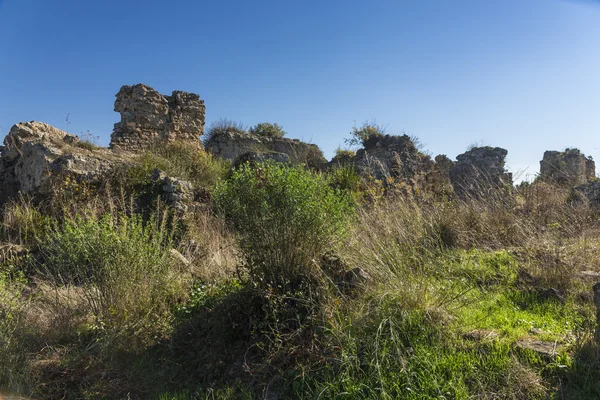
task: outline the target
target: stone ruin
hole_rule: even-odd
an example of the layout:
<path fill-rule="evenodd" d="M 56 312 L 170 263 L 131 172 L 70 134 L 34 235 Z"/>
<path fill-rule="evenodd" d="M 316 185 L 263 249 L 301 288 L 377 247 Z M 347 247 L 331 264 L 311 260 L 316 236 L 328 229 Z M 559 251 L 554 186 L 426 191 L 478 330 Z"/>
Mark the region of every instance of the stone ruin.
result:
<path fill-rule="evenodd" d="M 45 196 L 52 188 L 53 183 L 69 175 L 77 181 L 96 182 L 117 166 L 133 162 L 136 152 L 149 148 L 156 142 L 183 141 L 200 148 L 205 121 L 205 105 L 198 95 L 175 90 L 171 96 L 166 96 L 143 84 L 131 86 L 123 86 L 117 94 L 114 109 L 121 114 L 121 121 L 115 125 L 111 138 L 110 148 L 89 149 L 82 145 L 79 138 L 46 124 L 35 121 L 13 125 L 0 148 L 0 204 L 20 192 Z M 442 155 L 436 157 L 435 162 L 418 150 L 410 137 L 389 135 L 372 137 L 355 155 L 349 154 L 342 160 L 334 159 L 328 165 L 318 146 L 293 139 L 258 136 L 238 131 L 225 131 L 214 135 L 206 143 L 206 149 L 216 156 L 233 161 L 259 161 L 268 159 L 286 163 L 302 163 L 318 170 L 341 162 L 353 164 L 361 174 L 367 174 L 379 179 L 395 178 L 410 182 L 424 182 L 427 187 L 446 195 L 453 191 L 458 197 L 474 196 L 479 197 L 501 189 L 503 193 L 512 187 L 512 175 L 505 170 L 506 150 L 498 147 L 476 147 L 458 156 L 456 163 Z M 600 181 L 594 179 L 595 171 L 594 161 L 576 149 L 569 149 L 563 152 L 547 151 L 541 163 L 540 180 L 572 187 L 575 193 L 590 200 L 592 204 L 600 205 Z M 161 186 L 167 188 L 165 197 L 178 199 L 188 186 L 178 179 L 160 175 Z"/>
<path fill-rule="evenodd" d="M 293 139 L 261 136 L 248 133 L 231 130 L 215 133 L 205 144 L 206 150 L 218 157 L 231 161 L 236 165 L 241 160 L 258 160 L 266 158 L 276 160 L 289 160 L 289 162 L 296 164 L 305 164 L 312 168 L 318 169 L 322 169 L 327 162 L 317 145 L 305 143 L 297 139 Z"/>
<path fill-rule="evenodd" d="M 508 152 L 502 148 L 485 146 L 487 147 L 475 147 L 464 153 L 457 156 L 457 160 L 454 166 L 450 170 L 450 179 L 456 195 L 462 198 L 469 197 L 479 198 L 485 195 L 491 194 L 497 191 L 504 193 L 513 186 L 512 174 L 505 170 L 505 159 Z"/>
<path fill-rule="evenodd" d="M 591 179 L 595 177 L 595 163 L 591 157 L 587 157 L 577 149 L 568 149 L 562 152 L 556 151 L 545 151 L 543 158 L 540 162 L 540 173 L 539 178 L 540 180 L 568 187 L 573 187 L 585 184 Z"/>
<path fill-rule="evenodd" d="M 110 148 L 134 151 L 138 151 L 149 147 L 158 142 L 179 141 L 189 142 L 193 146 L 201 147 L 200 137 L 204 134 L 205 116 L 205 108 L 204 101 L 196 94 L 180 91 L 173 91 L 171 96 L 162 95 L 152 88 L 143 84 L 137 84 L 132 86 L 124 85 L 117 94 L 114 109 L 121 114 L 121 121 L 115 124 L 111 139 Z"/>
<path fill-rule="evenodd" d="M 391 177 L 409 180 L 415 177 L 417 173 L 430 169 L 433 163 L 430 158 L 419 151 L 412 140 L 408 135 L 384 135 L 382 136 L 375 136 L 366 141 L 363 149 L 358 150 L 354 159 L 354 163 L 360 173 L 371 175 L 378 179 L 385 179 Z"/>

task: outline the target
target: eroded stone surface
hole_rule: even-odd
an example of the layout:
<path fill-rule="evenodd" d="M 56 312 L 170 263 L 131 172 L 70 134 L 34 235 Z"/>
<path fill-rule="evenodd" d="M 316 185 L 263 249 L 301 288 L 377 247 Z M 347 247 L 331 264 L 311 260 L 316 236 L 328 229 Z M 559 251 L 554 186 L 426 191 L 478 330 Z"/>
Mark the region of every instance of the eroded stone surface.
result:
<path fill-rule="evenodd" d="M 206 149 L 214 155 L 227 160 L 234 161 L 245 154 L 283 153 L 289 157 L 289 161 L 296 164 L 305 164 L 312 168 L 322 169 L 326 162 L 321 151 L 315 144 L 308 144 L 295 139 L 264 137 L 247 133 L 232 131 L 226 131 L 213 135 L 206 144 Z"/>
<path fill-rule="evenodd" d="M 464 153 L 457 156 L 457 160 L 455 164 L 450 170 L 450 177 L 454 191 L 459 197 L 480 197 L 485 196 L 494 191 L 505 191 L 512 187 L 512 174 L 505 170 L 505 159 L 508 153 L 506 149 L 486 146 L 487 147 L 476 147 Z"/>
<path fill-rule="evenodd" d="M 354 159 L 354 163 L 360 173 L 367 175 L 371 175 L 377 179 L 398 178 L 409 180 L 415 177 L 420 172 L 428 171 L 433 165 L 431 159 L 420 152 L 408 135 L 397 136 L 393 135 L 385 135 L 380 137 L 375 136 L 367 141 L 363 149 L 358 150 Z"/>
<path fill-rule="evenodd" d="M 563 351 L 563 346 L 554 341 L 544 341 L 529 337 L 526 337 L 516 342 L 516 346 L 521 349 L 524 349 L 533 351 L 545 358 L 552 358 L 559 354 Z"/>
<path fill-rule="evenodd" d="M 152 88 L 143 84 L 137 84 L 132 86 L 124 85 L 116 95 L 114 110 L 121 114 L 121 121 L 115 124 L 111 139 L 110 147 L 128 150 L 139 150 L 147 148 L 159 142 L 180 140 L 194 146 L 201 147 L 200 138 L 204 132 L 205 116 L 205 108 L 204 101 L 196 94 L 180 91 L 174 91 L 171 96 L 162 95 Z"/>
<path fill-rule="evenodd" d="M 546 181 L 562 185 L 571 187 L 585 184 L 591 179 L 595 177 L 595 163 L 591 157 L 587 157 L 577 149 L 568 149 L 563 152 L 555 151 L 546 151 L 540 163 L 540 179 Z"/>
<path fill-rule="evenodd" d="M 45 123 L 33 121 L 14 125 L 4 140 L 4 147 L 0 155 L 0 184 L 2 188 L 0 195 L 0 204 L 20 192 L 27 194 L 46 195 L 51 191 L 54 182 L 62 180 L 67 175 L 77 180 L 93 181 L 125 159 L 116 157 L 107 149 L 99 149 L 95 151 L 89 151 L 78 146 L 79 139 Z"/>

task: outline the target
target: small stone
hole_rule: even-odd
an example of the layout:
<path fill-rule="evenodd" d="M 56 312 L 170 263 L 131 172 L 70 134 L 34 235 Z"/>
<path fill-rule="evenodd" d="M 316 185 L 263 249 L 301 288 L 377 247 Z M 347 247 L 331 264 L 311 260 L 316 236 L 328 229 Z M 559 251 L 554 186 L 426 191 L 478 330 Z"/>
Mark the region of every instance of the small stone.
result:
<path fill-rule="evenodd" d="M 524 349 L 533 351 L 545 358 L 552 358 L 563 351 L 563 347 L 556 342 L 538 340 L 533 338 L 527 337 L 516 342 L 516 346 L 521 349 Z"/>
<path fill-rule="evenodd" d="M 491 340 L 495 339 L 500 336 L 499 335 L 496 331 L 492 330 L 479 329 L 475 329 L 465 334 L 465 338 L 472 340 L 478 341 L 487 340 Z"/>

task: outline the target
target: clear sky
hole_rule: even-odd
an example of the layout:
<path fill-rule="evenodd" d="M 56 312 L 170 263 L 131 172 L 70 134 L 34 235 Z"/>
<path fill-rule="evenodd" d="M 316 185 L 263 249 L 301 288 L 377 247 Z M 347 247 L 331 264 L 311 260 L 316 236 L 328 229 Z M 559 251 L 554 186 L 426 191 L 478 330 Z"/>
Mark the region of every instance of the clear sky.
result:
<path fill-rule="evenodd" d="M 405 132 L 420 138 L 432 154 L 444 153 L 453 158 L 475 142 L 508 148 L 508 167 L 514 172 L 536 173 L 544 151 L 576 147 L 600 161 L 600 2 L 568 0 L 483 0 L 355 1 L 351 0 L 261 1 L 0 0 L 0 137 L 4 136 L 14 123 L 36 119 L 66 130 L 65 116 L 70 115 L 69 133 L 93 132 L 105 146 L 119 115 L 113 111 L 114 96 L 123 84 L 145 83 L 166 94 L 176 89 L 198 93 L 207 103 L 207 125 L 223 116 L 249 125 L 264 121 L 279 122 L 291 137 L 318 144 L 329 158 L 356 124 L 375 119 L 393 133 Z"/>

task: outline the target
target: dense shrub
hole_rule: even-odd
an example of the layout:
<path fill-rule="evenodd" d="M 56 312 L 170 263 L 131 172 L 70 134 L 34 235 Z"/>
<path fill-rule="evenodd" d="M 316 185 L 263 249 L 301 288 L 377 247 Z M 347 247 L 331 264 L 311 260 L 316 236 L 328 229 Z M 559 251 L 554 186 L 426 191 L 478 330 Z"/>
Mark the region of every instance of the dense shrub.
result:
<path fill-rule="evenodd" d="M 113 217 L 106 215 L 100 219 L 68 218 L 59 226 L 54 227 L 39 244 L 41 260 L 37 268 L 39 275 L 46 281 L 56 285 L 67 286 L 76 285 L 83 288 L 84 301 L 95 319 L 95 326 L 116 333 L 134 329 L 139 340 L 143 341 L 163 329 L 175 300 L 180 293 L 186 293 L 187 289 L 182 289 L 184 275 L 174 276 L 174 261 L 169 252 L 171 237 L 169 230 L 153 221 L 144 225 L 139 217 Z"/>
<path fill-rule="evenodd" d="M 360 176 L 353 165 L 347 164 L 342 164 L 332 167 L 327 173 L 328 183 L 334 188 L 350 195 L 357 204 L 361 202 L 363 195 L 361 191 L 361 184 L 362 180 Z"/>
<path fill-rule="evenodd" d="M 211 139 L 217 135 L 229 132 L 242 133 L 247 133 L 247 128 L 240 122 L 239 122 L 225 118 L 221 118 L 210 125 L 204 136 L 203 140 L 206 145 Z"/>
<path fill-rule="evenodd" d="M 281 165 L 265 163 L 255 168 L 245 165 L 234 171 L 230 179 L 217 185 L 214 192 L 215 201 L 232 225 L 238 230 L 240 244 L 245 254 L 247 265 L 252 278 L 257 281 L 264 281 L 271 284 L 296 285 L 298 280 L 314 271 L 314 261 L 321 252 L 344 235 L 348 218 L 352 213 L 348 196 L 337 194 L 322 176 L 313 174 L 299 167 L 286 167 Z"/>
<path fill-rule="evenodd" d="M 137 166 L 133 167 L 129 172 L 129 178 L 135 183 L 145 183 L 148 179 L 154 169 L 157 168 L 167 173 L 169 176 L 176 177 L 190 181 L 196 187 L 202 187 L 206 188 L 212 186 L 219 179 L 225 175 L 229 167 L 228 163 L 214 157 L 206 152 L 183 143 L 174 143 L 157 145 L 139 157 Z"/>
<path fill-rule="evenodd" d="M 276 123 L 263 122 L 256 125 L 250 128 L 249 132 L 252 134 L 265 137 L 280 138 L 284 137 L 286 133 L 281 126 Z"/>

